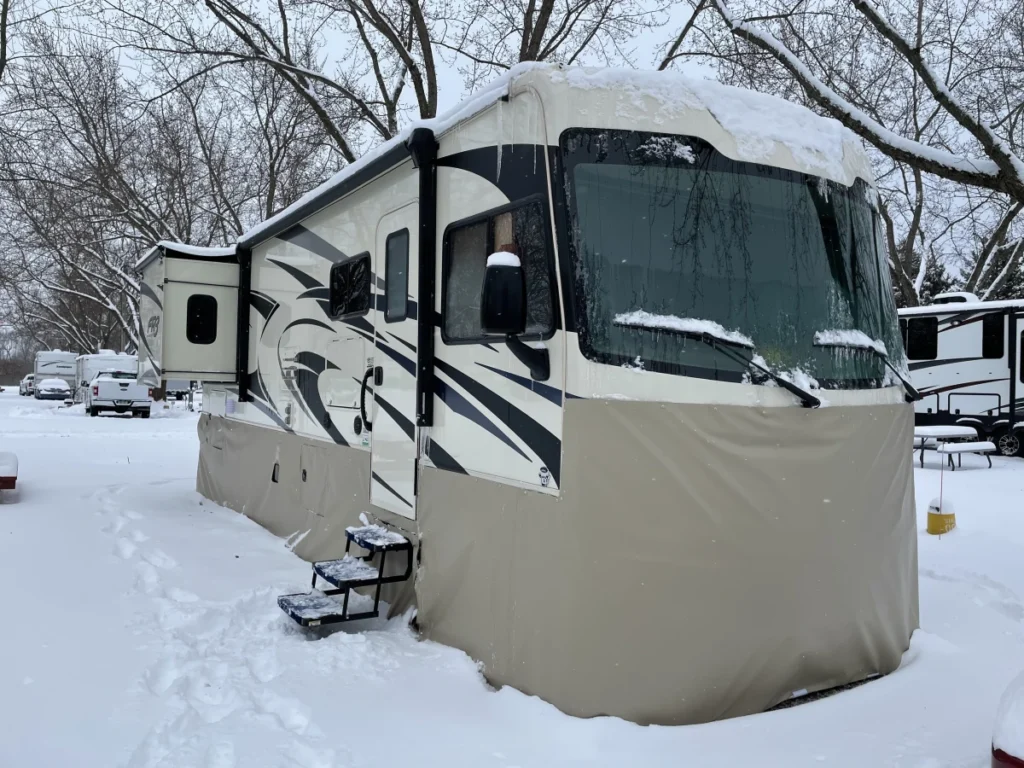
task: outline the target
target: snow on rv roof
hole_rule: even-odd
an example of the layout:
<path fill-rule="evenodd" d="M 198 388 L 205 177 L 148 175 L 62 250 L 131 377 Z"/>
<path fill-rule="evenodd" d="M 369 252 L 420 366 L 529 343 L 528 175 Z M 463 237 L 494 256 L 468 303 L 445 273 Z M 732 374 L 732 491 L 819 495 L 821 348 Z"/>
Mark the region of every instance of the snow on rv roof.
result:
<path fill-rule="evenodd" d="M 863 152 L 860 140 L 841 124 L 781 98 L 673 72 L 586 68 L 527 62 L 516 65 L 452 109 L 435 118 L 412 123 L 392 139 L 371 150 L 284 209 L 244 233 L 238 242 L 250 248 L 293 224 L 297 218 L 305 218 L 333 202 L 337 189 L 403 145 L 417 128 L 428 128 L 437 136 L 482 111 L 508 94 L 513 83 L 525 77 L 538 77 L 573 89 L 614 92 L 640 110 L 647 110 L 646 99 L 653 99 L 659 107 L 656 122 L 694 110 L 707 111 L 735 140 L 740 160 L 765 163 L 769 161 L 777 145 L 784 145 L 806 172 L 841 180 L 850 175 L 842 166 L 846 150 L 851 147 Z M 862 166 L 869 171 L 865 154 Z"/>
<path fill-rule="evenodd" d="M 974 312 L 1016 308 L 1024 310 L 1024 299 L 1015 300 L 966 302 L 952 302 L 897 309 L 899 317 L 906 316 L 946 314 L 956 314 L 966 312 Z"/>
<path fill-rule="evenodd" d="M 154 258 L 160 249 L 164 249 L 199 258 L 222 258 L 235 256 L 236 245 L 217 247 L 201 247 L 178 242 L 164 240 L 158 242 L 157 245 L 145 252 L 136 263 L 136 270 L 141 269 Z"/>

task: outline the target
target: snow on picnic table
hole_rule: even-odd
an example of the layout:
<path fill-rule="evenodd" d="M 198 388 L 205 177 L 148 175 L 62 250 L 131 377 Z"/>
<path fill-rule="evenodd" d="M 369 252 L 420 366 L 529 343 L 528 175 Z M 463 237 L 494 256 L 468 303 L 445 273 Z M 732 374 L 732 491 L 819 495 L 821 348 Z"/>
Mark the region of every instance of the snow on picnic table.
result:
<path fill-rule="evenodd" d="M 472 661 L 458 650 L 417 639 L 401 620 L 368 622 L 315 640 L 284 617 L 276 605 L 276 595 L 307 589 L 311 571 L 280 540 L 244 518 L 195 494 L 196 415 L 177 410 L 165 419 L 88 418 L 83 412 L 0 393 L 0 450 L 15 451 L 21 459 L 20 490 L 0 497 L 0 578 L 8 585 L 0 643 L 0 765 L 4 768 L 243 768 L 387 766 L 413 761 L 418 766 L 538 766 L 840 766 L 852 768 L 887 766 L 986 768 L 997 708 L 1004 690 L 1024 666 L 1024 513 L 1024 461 L 994 457 L 991 471 L 982 458 L 965 457 L 964 469 L 944 478 L 944 497 L 956 503 L 958 529 L 940 538 L 923 534 L 928 499 L 938 495 L 938 462 L 933 456 L 917 474 L 922 625 L 900 670 L 884 678 L 823 700 L 765 714 L 693 727 L 642 727 L 614 718 L 575 719 L 515 689 L 490 690 Z"/>

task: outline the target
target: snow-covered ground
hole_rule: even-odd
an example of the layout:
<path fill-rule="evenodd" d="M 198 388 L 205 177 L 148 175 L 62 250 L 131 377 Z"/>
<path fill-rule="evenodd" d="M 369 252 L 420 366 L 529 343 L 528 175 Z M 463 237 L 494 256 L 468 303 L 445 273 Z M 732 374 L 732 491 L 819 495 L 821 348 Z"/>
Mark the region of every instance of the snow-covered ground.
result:
<path fill-rule="evenodd" d="M 377 766 L 786 766 L 897 766 L 985 768 L 999 697 L 1024 664 L 1024 461 L 996 459 L 990 471 L 979 457 L 964 457 L 964 470 L 945 474 L 945 493 L 956 502 L 958 530 L 940 539 L 923 534 L 927 502 L 937 494 L 939 473 L 934 453 L 918 473 L 922 625 L 900 669 L 888 677 L 826 699 L 766 714 L 696 727 L 642 727 L 612 718 L 577 720 L 513 689 L 490 690 L 470 659 L 457 650 L 418 640 L 401 621 L 377 621 L 363 631 L 340 631 L 315 641 L 284 618 L 274 600 L 279 593 L 306 588 L 310 571 L 281 541 L 233 512 L 204 501 L 194 491 L 197 415 L 176 409 L 149 420 L 87 416 L 82 411 L 20 397 L 10 389 L 0 395 L 0 450 L 17 452 L 20 462 L 19 492 L 4 492 L 0 507 L 0 583 L 7 584 L 0 636 L 0 765 L 4 768 L 234 768 Z"/>

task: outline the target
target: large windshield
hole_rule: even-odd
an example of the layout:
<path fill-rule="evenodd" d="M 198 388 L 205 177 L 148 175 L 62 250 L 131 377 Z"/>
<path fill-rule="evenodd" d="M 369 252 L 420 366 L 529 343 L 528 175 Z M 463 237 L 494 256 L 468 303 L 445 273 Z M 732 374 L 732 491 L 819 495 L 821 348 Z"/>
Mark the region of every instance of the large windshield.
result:
<path fill-rule="evenodd" d="M 672 317 L 709 321 L 746 336 L 773 371 L 806 373 L 827 388 L 880 387 L 886 370 L 881 359 L 862 350 L 823 348 L 813 344 L 816 331 L 859 330 L 885 344 L 895 364 L 900 365 L 903 353 L 886 267 L 877 249 L 875 216 L 864 181 L 848 187 L 792 171 L 730 160 L 701 139 L 626 131 L 574 129 L 563 134 L 562 143 L 568 203 L 570 244 L 575 266 L 578 327 L 584 355 L 601 362 L 641 366 L 648 370 L 739 381 L 748 371 L 710 345 L 676 334 L 616 321 L 639 312 L 670 325 Z"/>

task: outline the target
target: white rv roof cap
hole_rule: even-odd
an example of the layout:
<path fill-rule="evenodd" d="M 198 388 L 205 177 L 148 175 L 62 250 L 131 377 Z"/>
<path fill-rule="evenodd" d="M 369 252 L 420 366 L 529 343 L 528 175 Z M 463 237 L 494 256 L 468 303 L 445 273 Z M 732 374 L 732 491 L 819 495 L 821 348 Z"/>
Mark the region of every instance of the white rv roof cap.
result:
<path fill-rule="evenodd" d="M 953 314 L 965 312 L 974 312 L 1016 308 L 1024 310 L 1024 299 L 1017 300 L 960 302 L 953 302 L 898 309 L 898 316 L 908 316 L 946 314 Z"/>
<path fill-rule="evenodd" d="M 334 201 L 330 193 L 372 163 L 408 140 L 416 128 L 427 128 L 438 136 L 507 96 L 518 79 L 534 85 L 542 81 L 577 91 L 612 92 L 621 96 L 623 109 L 629 106 L 646 113 L 650 104 L 657 104 L 656 122 L 697 110 L 706 111 L 734 138 L 740 160 L 765 163 L 776 145 L 784 145 L 806 172 L 839 180 L 850 176 L 844 168 L 844 160 L 855 159 L 870 181 L 870 167 L 860 139 L 841 124 L 781 98 L 673 72 L 571 67 L 534 62 L 517 64 L 452 109 L 435 118 L 410 124 L 390 141 L 377 146 L 284 209 L 243 234 L 239 240 L 251 246 L 269 238 L 283 221 L 292 219 L 300 210 L 308 216 L 316 212 L 318 198 L 323 198 L 322 208 Z"/>
<path fill-rule="evenodd" d="M 137 270 L 141 269 L 153 259 L 161 249 L 200 258 L 220 258 L 231 257 L 235 255 L 236 250 L 235 245 L 215 247 L 208 247 L 196 246 L 178 242 L 164 240 L 159 242 L 155 246 L 144 253 L 134 265 Z"/>

